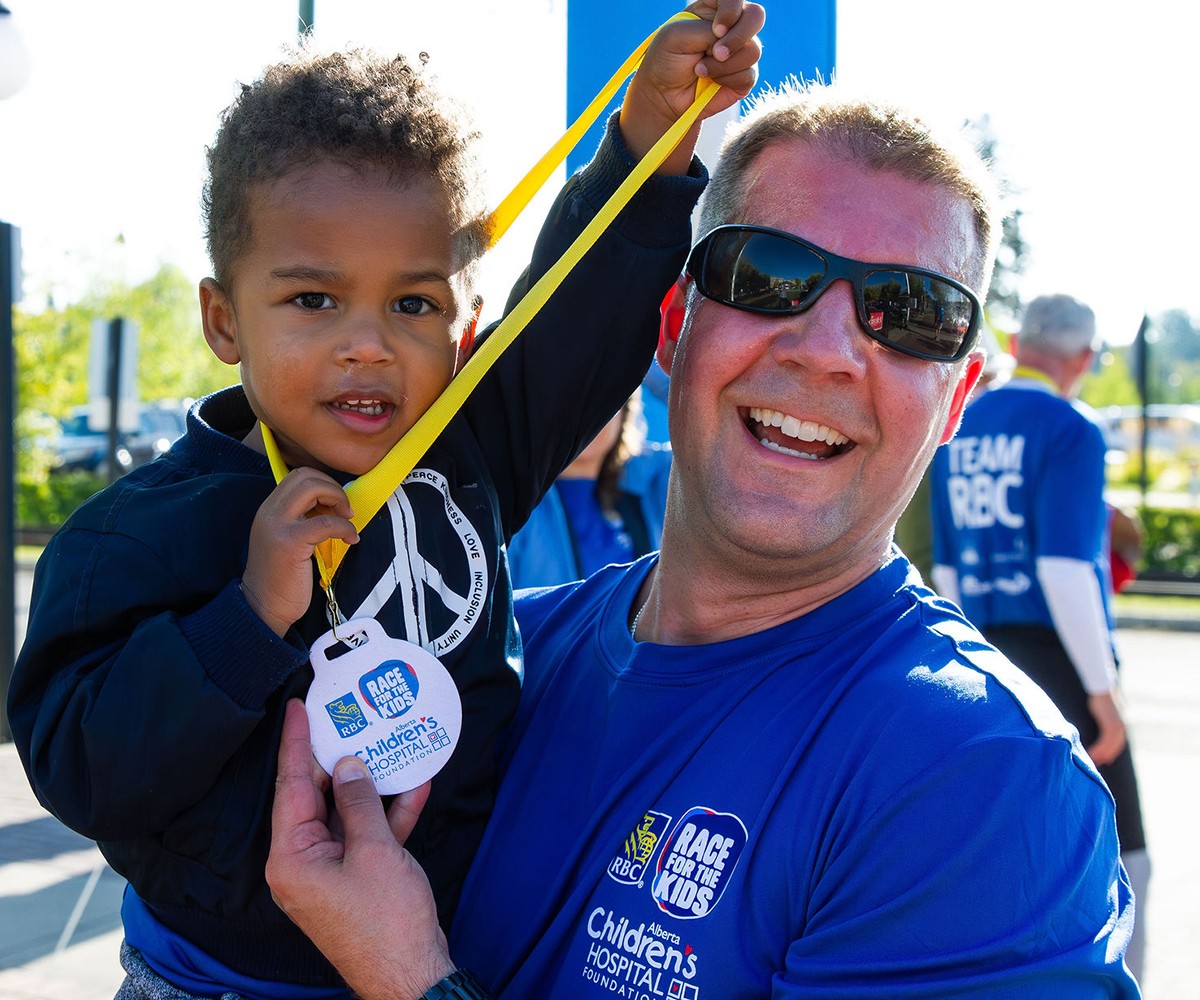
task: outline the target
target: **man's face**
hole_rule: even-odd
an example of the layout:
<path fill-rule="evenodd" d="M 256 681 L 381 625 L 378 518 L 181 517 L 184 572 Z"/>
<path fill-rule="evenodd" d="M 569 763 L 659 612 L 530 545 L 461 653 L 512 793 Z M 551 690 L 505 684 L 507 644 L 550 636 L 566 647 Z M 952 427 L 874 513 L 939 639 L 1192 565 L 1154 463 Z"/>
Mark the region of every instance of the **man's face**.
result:
<path fill-rule="evenodd" d="M 240 365 L 242 383 L 256 416 L 273 431 L 287 464 L 362 474 L 374 467 L 446 387 L 460 363 L 460 337 L 466 323 L 444 198 L 431 180 L 420 178 L 403 188 L 381 170 L 356 169 L 323 160 L 256 189 L 250 199 L 253 242 L 234 267 L 231 290 L 206 282 L 200 288 L 206 338 L 220 359 Z"/>
<path fill-rule="evenodd" d="M 806 312 L 792 317 L 750 314 L 701 298 L 694 290 L 678 346 L 665 342 L 659 359 L 671 374 L 670 425 L 674 462 L 670 515 L 686 538 L 715 538 L 742 553 L 774 562 L 801 559 L 813 566 L 874 568 L 936 445 L 954 428 L 966 389 L 980 367 L 977 355 L 967 369 L 904 356 L 868 338 L 859 326 L 850 284 L 839 280 Z M 768 146 L 751 168 L 743 217 L 731 221 L 789 231 L 836 253 L 865 261 L 918 265 L 967 282 L 976 241 L 968 202 L 944 190 L 836 160 L 797 141 Z"/>

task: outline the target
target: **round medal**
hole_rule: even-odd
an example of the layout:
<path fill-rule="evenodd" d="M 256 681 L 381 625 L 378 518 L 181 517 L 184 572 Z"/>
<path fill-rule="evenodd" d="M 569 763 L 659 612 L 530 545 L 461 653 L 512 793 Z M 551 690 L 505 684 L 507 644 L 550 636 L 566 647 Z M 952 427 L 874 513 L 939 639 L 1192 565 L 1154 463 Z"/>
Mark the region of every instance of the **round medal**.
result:
<path fill-rule="evenodd" d="M 458 691 L 446 668 L 431 653 L 413 643 L 390 637 L 375 619 L 361 618 L 337 626 L 341 637 L 353 636 L 359 643 L 339 653 L 334 649 L 344 644 L 332 630 L 317 640 L 310 651 L 315 677 L 306 699 L 313 751 L 320 765 L 330 774 L 339 758 L 355 754 L 366 764 L 380 794 L 393 794 L 413 789 L 433 776 L 446 764 L 457 745 L 461 731 L 462 711 Z"/>

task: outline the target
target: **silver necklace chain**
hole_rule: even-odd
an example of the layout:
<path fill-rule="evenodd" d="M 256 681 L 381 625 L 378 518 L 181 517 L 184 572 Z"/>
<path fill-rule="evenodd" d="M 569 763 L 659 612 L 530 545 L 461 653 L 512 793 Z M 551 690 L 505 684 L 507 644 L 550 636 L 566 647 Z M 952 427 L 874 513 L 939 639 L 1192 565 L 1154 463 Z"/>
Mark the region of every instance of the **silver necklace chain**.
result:
<path fill-rule="evenodd" d="M 630 630 L 631 637 L 636 643 L 636 633 L 642 616 L 650 601 L 649 593 L 646 599 L 641 606 L 633 618 Z"/>

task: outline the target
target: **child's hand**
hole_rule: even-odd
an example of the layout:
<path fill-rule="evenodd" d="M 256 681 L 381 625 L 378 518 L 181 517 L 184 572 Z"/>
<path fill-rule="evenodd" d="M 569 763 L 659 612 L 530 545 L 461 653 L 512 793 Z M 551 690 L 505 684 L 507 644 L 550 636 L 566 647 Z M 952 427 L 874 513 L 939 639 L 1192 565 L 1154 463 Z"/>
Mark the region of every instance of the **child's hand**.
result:
<path fill-rule="evenodd" d="M 757 34 L 766 20 L 762 5 L 740 0 L 696 0 L 685 8 L 702 19 L 671 22 L 659 31 L 630 84 L 620 114 L 621 134 L 633 155 L 640 158 L 689 107 L 695 99 L 697 81 L 704 76 L 723 86 L 700 116 L 705 118 L 727 109 L 749 93 L 756 79 L 756 65 L 762 50 Z M 698 131 L 698 125 L 659 169 L 659 173 L 680 174 L 687 172 Z"/>
<path fill-rule="evenodd" d="M 298 468 L 291 471 L 261 505 L 251 527 L 247 564 L 242 580 L 242 589 L 248 604 L 277 635 L 283 636 L 291 625 L 307 611 L 312 599 L 312 573 L 311 560 L 316 545 L 330 538 L 338 538 L 350 545 L 357 542 L 359 536 L 350 521 L 353 511 L 343 489 L 328 475 L 310 468 Z"/>

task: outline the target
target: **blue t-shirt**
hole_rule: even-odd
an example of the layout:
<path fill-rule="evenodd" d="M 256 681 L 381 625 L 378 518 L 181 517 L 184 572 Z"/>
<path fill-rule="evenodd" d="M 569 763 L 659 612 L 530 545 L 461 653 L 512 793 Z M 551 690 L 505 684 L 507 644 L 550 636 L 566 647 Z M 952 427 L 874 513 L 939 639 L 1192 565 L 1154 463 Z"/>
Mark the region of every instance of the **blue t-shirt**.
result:
<path fill-rule="evenodd" d="M 1021 379 L 984 394 L 966 408 L 958 434 L 936 452 L 931 471 L 935 563 L 952 567 L 957 571 L 962 606 L 968 618 L 986 632 L 993 625 L 1054 625 L 1037 579 L 1038 557 L 1063 557 L 1093 563 L 1102 595 L 1107 593 L 1107 512 L 1103 502 L 1105 441 L 1087 406 L 1062 398 L 1040 383 Z"/>
<path fill-rule="evenodd" d="M 1137 988 L 1120 961 L 1133 918 L 1128 885 L 1119 862 L 1112 799 L 1054 705 L 949 605 L 924 588 L 896 550 L 894 559 L 851 591 L 788 624 L 728 642 L 679 648 L 631 641 L 628 624 L 632 603 L 654 557 L 517 601 L 528 674 L 497 804 L 466 886 L 451 937 L 452 954 L 501 997 L 669 998 L 1028 998 L 1137 997 Z"/>

